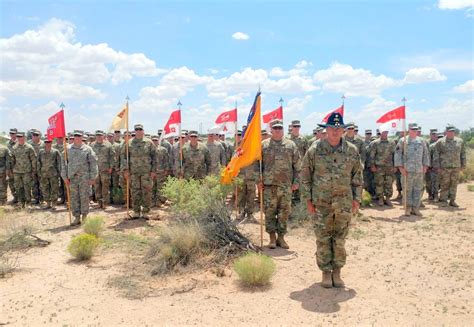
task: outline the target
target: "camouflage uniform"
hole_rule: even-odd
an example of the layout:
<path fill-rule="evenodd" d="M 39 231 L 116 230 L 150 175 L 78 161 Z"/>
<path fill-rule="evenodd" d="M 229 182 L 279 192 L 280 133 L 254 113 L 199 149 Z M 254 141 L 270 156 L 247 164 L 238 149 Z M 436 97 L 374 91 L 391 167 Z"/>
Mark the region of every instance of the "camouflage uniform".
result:
<path fill-rule="evenodd" d="M 7 197 L 7 172 L 9 175 L 11 168 L 11 159 L 12 161 L 10 150 L 5 146 L 0 144 L 0 205 L 4 205 L 6 203 Z"/>
<path fill-rule="evenodd" d="M 18 202 L 24 206 L 31 202 L 31 192 L 33 181 L 33 176 L 36 175 L 37 161 L 35 152 L 32 146 L 27 143 L 21 145 L 17 143 L 13 148 L 12 155 L 12 163 L 13 173 Z"/>
<path fill-rule="evenodd" d="M 364 143 L 364 139 L 357 135 L 356 135 L 353 137 L 345 136 L 344 138 L 349 142 L 356 146 L 356 147 L 358 150 L 360 156 L 361 162 L 363 165 L 366 161 L 366 153 Z"/>
<path fill-rule="evenodd" d="M 466 152 L 463 140 L 459 137 L 455 137 L 451 139 L 445 136 L 436 142 L 434 146 L 433 161 L 433 167 L 440 171 L 438 172 L 440 179 L 440 202 L 445 202 L 449 199 L 453 204 L 456 198 L 458 180 L 460 170 L 465 168 L 466 164 Z"/>
<path fill-rule="evenodd" d="M 122 151 L 121 168 L 122 172 L 128 170 L 129 174 L 131 189 L 132 204 L 135 217 L 137 217 L 141 214 L 146 215 L 150 210 L 152 203 L 152 194 L 153 182 L 151 174 L 155 172 L 157 163 L 156 158 L 156 148 L 150 139 L 143 137 L 142 139 L 134 138 L 129 141 L 129 162 L 127 165 L 125 146 Z"/>
<path fill-rule="evenodd" d="M 346 261 L 345 241 L 352 216 L 352 200 L 360 202 L 363 183 L 361 159 L 357 147 L 342 138 L 340 144 L 337 148 L 333 148 L 326 139 L 317 141 L 308 151 L 303 160 L 302 169 L 302 199 L 311 200 L 316 209 L 314 216 L 314 228 L 317 240 L 317 248 L 316 257 L 318 267 L 323 271 L 330 271 L 344 266 Z"/>
<path fill-rule="evenodd" d="M 406 188 L 407 200 L 407 207 L 417 209 L 419 208 L 424 187 L 423 171 L 423 167 L 428 167 L 430 164 L 430 159 L 428 150 L 425 142 L 419 137 L 413 138 L 407 137 L 406 145 L 407 149 L 405 155 L 404 148 L 404 141 L 405 137 L 402 137 L 398 143 L 395 151 L 394 162 L 396 167 L 404 167 L 407 172 L 407 178 L 406 176 L 407 185 L 403 185 L 403 188 Z"/>
<path fill-rule="evenodd" d="M 78 145 L 72 144 L 67 147 L 68 154 L 67 163 L 63 155 L 61 167 L 61 178 L 70 180 L 70 197 L 72 213 L 75 218 L 74 224 L 79 223 L 82 214 L 83 221 L 85 219 L 89 212 L 90 181 L 96 179 L 98 173 L 97 158 L 91 147 L 85 144 Z"/>
<path fill-rule="evenodd" d="M 292 135 L 291 133 L 288 137 L 288 139 L 289 139 L 295 143 L 298 149 L 300 156 L 301 160 L 303 158 L 305 154 L 309 147 L 308 142 L 308 141 L 305 137 L 300 135 L 296 136 Z M 296 190 L 292 192 L 292 203 L 293 205 L 300 202 L 300 190 Z"/>
<path fill-rule="evenodd" d="M 59 184 L 59 180 L 61 169 L 61 155 L 58 150 L 53 148 L 49 151 L 44 148 L 39 151 L 37 164 L 38 174 L 40 178 L 40 183 L 41 193 L 44 201 L 47 203 L 48 207 L 55 207 L 58 196 Z"/>
<path fill-rule="evenodd" d="M 206 145 L 209 151 L 211 159 L 210 172 L 210 174 L 220 175 L 221 169 L 222 167 L 226 165 L 227 157 L 227 155 L 223 146 L 221 142 L 217 141 L 213 141 L 211 142 L 207 142 Z"/>
<path fill-rule="evenodd" d="M 384 140 L 380 138 L 371 143 L 368 162 L 369 166 L 377 168 L 374 174 L 376 186 L 376 194 L 379 200 L 384 201 L 384 195 L 387 201 L 392 197 L 393 191 L 394 163 L 393 159 L 396 146 L 395 142 L 388 139 Z"/>
<path fill-rule="evenodd" d="M 171 159 L 170 161 L 172 164 L 173 175 L 177 177 L 182 176 L 181 157 L 180 149 L 181 145 L 179 141 L 174 143 L 172 148 L 171 155 Z"/>
<path fill-rule="evenodd" d="M 238 203 L 239 211 L 242 217 L 246 215 L 250 216 L 254 213 L 255 199 L 255 193 L 256 185 L 258 177 L 258 162 L 249 166 L 245 167 L 241 169 L 238 176 L 242 181 L 242 185 L 238 187 Z"/>
<path fill-rule="evenodd" d="M 13 197 L 13 202 L 16 202 L 17 198 L 16 191 L 15 192 L 14 178 L 12 172 L 9 177 L 8 175 L 8 185 L 10 189 L 10 191 Z M 13 148 L 16 143 L 15 141 L 9 140 L 7 144 L 7 148 L 9 149 L 10 153 L 11 154 L 12 154 Z"/>
<path fill-rule="evenodd" d="M 364 189 L 373 197 L 375 197 L 376 193 L 375 179 L 374 174 L 370 169 L 369 158 L 370 160 L 370 155 L 366 155 L 366 161 L 363 163 L 364 167 L 363 173 L 364 183 Z M 370 148 L 372 140 L 368 141 L 364 140 L 364 150 L 366 154 L 370 154 Z"/>
<path fill-rule="evenodd" d="M 434 145 L 438 139 L 434 140 L 430 139 L 428 142 L 428 148 L 430 155 L 430 162 L 431 164 L 426 173 L 425 176 L 426 191 L 429 195 L 429 199 L 432 200 L 439 197 L 438 196 L 439 186 L 439 182 L 438 175 L 436 171 L 433 167 L 433 163 Z"/>
<path fill-rule="evenodd" d="M 299 185 L 299 177 L 301 162 L 300 154 L 296 145 L 293 141 L 285 138 L 278 142 L 272 138 L 262 141 L 262 166 L 264 190 L 263 192 L 266 233 L 277 233 L 284 236 L 287 232 L 287 221 L 291 213 L 291 198 L 292 194 L 291 185 Z"/>
<path fill-rule="evenodd" d="M 38 204 L 41 199 L 42 201 L 42 195 L 40 191 L 40 178 L 37 172 L 33 174 L 32 187 L 32 196 Z M 36 143 L 30 140 L 30 144 L 34 149 L 36 156 L 38 156 L 40 150 L 44 148 L 44 144 L 43 141 Z"/>
<path fill-rule="evenodd" d="M 207 176 L 210 172 L 212 160 L 211 155 L 205 144 L 199 143 L 195 146 L 192 146 L 189 142 L 183 146 L 183 173 L 184 178 L 188 179 L 192 178 L 197 179 L 201 179 Z"/>
<path fill-rule="evenodd" d="M 154 206 L 163 204 L 166 202 L 166 198 L 162 194 L 161 189 L 165 182 L 171 168 L 170 166 L 169 155 L 168 151 L 164 146 L 159 145 L 156 150 L 156 159 L 157 163 L 156 168 L 156 177 L 153 183 L 153 195 L 152 197 Z"/>
<path fill-rule="evenodd" d="M 120 176 L 121 178 L 120 167 L 121 146 L 122 142 L 120 141 L 113 141 L 112 146 L 114 155 L 113 162 L 113 167 L 111 175 L 110 190 L 110 195 L 111 202 L 115 204 L 119 204 L 124 203 L 122 199 L 114 195 L 119 193 L 121 189 Z"/>
<path fill-rule="evenodd" d="M 109 204 L 110 200 L 110 189 L 111 173 L 115 166 L 115 154 L 112 145 L 107 141 L 103 141 L 101 144 L 96 141 L 91 146 L 97 157 L 98 171 L 98 175 L 95 182 L 95 193 L 96 199 L 100 206 L 105 208 Z"/>
<path fill-rule="evenodd" d="M 58 196 L 61 200 L 61 203 L 64 203 L 66 199 L 66 191 L 64 182 L 62 178 L 58 178 L 58 184 L 59 182 L 58 189 Z M 64 144 L 60 143 L 55 143 L 53 147 L 55 149 L 59 151 L 61 157 L 63 156 L 64 150 Z"/>

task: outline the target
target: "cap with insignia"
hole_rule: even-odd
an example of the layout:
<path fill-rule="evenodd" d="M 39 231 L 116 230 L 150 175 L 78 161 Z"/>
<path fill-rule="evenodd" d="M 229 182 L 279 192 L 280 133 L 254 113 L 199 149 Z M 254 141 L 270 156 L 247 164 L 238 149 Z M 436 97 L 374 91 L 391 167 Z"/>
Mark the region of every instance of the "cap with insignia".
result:
<path fill-rule="evenodd" d="M 449 125 L 446 126 L 446 131 L 456 131 L 456 129 L 454 125 L 449 124 Z"/>
<path fill-rule="evenodd" d="M 81 130 L 74 130 L 73 135 L 76 136 L 83 136 L 84 132 Z"/>
<path fill-rule="evenodd" d="M 345 126 L 343 121 L 343 117 L 340 113 L 334 112 L 328 117 L 328 118 L 327 122 L 324 124 L 318 124 L 318 126 L 325 128 L 329 127 L 338 128 L 344 128 Z"/>
<path fill-rule="evenodd" d="M 143 125 L 141 124 L 135 124 L 134 126 L 134 130 L 143 130 Z"/>
<path fill-rule="evenodd" d="M 408 126 L 410 130 L 418 130 L 419 128 L 417 124 L 418 123 L 410 123 L 409 126 Z"/>
<path fill-rule="evenodd" d="M 370 129 L 366 129 L 365 131 L 365 135 L 371 135 L 372 134 L 372 130 Z"/>
<path fill-rule="evenodd" d="M 11 128 L 9 132 L 9 134 L 17 134 L 17 132 L 18 132 L 16 128 Z"/>
<path fill-rule="evenodd" d="M 283 128 L 283 121 L 278 119 L 276 119 L 270 122 L 270 127 L 273 128 L 279 128 L 277 127 Z"/>
<path fill-rule="evenodd" d="M 189 136 L 196 136 L 197 137 L 198 136 L 198 132 L 193 130 L 192 130 L 188 132 Z"/>
<path fill-rule="evenodd" d="M 103 135 L 105 135 L 104 131 L 100 130 L 96 130 L 95 133 L 96 136 Z"/>
<path fill-rule="evenodd" d="M 430 129 L 430 134 L 437 134 L 438 133 L 437 129 Z"/>
<path fill-rule="evenodd" d="M 291 126 L 294 127 L 301 127 L 301 124 L 299 120 L 293 120 Z"/>
<path fill-rule="evenodd" d="M 25 135 L 25 133 L 23 132 L 18 132 L 17 130 L 16 136 L 19 137 L 24 137 Z"/>

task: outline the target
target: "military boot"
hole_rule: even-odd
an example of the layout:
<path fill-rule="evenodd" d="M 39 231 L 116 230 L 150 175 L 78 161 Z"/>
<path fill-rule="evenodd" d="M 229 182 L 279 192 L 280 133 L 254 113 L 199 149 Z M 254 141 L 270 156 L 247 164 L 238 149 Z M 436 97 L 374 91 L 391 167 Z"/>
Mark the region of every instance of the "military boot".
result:
<path fill-rule="evenodd" d="M 419 210 L 419 208 L 417 208 L 413 207 L 412 209 L 412 213 L 416 215 L 416 216 L 420 216 L 421 218 L 422 214 Z"/>
<path fill-rule="evenodd" d="M 443 207 L 447 207 L 448 205 L 448 203 L 449 202 L 445 201 L 440 200 L 440 204 L 441 202 L 440 206 Z"/>
<path fill-rule="evenodd" d="M 332 274 L 332 278 L 333 286 L 337 288 L 341 288 L 345 286 L 344 282 L 341 277 L 341 268 L 337 268 L 333 270 Z"/>
<path fill-rule="evenodd" d="M 453 207 L 459 207 L 459 205 L 454 201 L 456 200 L 450 200 L 449 205 Z"/>
<path fill-rule="evenodd" d="M 433 197 L 433 201 L 435 202 L 439 201 L 439 196 L 436 192 Z"/>
<path fill-rule="evenodd" d="M 405 216 L 410 216 L 412 211 L 412 208 L 411 207 L 407 207 L 405 210 Z"/>
<path fill-rule="evenodd" d="M 401 198 L 403 197 L 401 192 L 398 192 L 396 199 L 399 200 L 403 199 Z"/>
<path fill-rule="evenodd" d="M 384 202 L 383 197 L 379 197 L 378 202 L 377 201 L 378 206 L 384 206 Z"/>
<path fill-rule="evenodd" d="M 332 272 L 330 271 L 323 271 L 322 274 L 322 279 L 321 286 L 325 288 L 331 288 L 333 287 L 332 276 Z"/>
<path fill-rule="evenodd" d="M 420 201 L 420 206 L 421 208 L 425 208 L 425 207 L 424 203 Z"/>
<path fill-rule="evenodd" d="M 75 216 L 73 222 L 72 221 L 71 226 L 75 226 L 80 225 L 81 221 L 80 216 Z"/>
<path fill-rule="evenodd" d="M 390 207 L 393 207 L 393 205 L 390 199 L 387 198 L 384 202 L 385 204 L 386 205 Z"/>
<path fill-rule="evenodd" d="M 275 232 L 271 232 L 269 233 L 270 239 L 270 243 L 269 241 L 268 247 L 271 249 L 275 249 L 276 247 L 276 234 Z"/>
<path fill-rule="evenodd" d="M 284 238 L 284 235 L 282 234 L 278 234 L 278 237 L 276 241 L 276 245 L 284 249 L 289 249 L 289 245 L 286 242 Z"/>

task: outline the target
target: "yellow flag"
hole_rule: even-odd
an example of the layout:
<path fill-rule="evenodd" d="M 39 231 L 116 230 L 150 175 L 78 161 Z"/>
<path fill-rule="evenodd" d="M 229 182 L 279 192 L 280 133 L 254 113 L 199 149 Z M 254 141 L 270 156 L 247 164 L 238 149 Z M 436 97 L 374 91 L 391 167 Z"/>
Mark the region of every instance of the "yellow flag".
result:
<path fill-rule="evenodd" d="M 261 160 L 261 94 L 259 91 L 255 98 L 254 103 L 249 114 L 247 122 L 247 127 L 243 132 L 242 140 L 229 163 L 221 172 L 221 184 L 230 184 L 239 173 L 240 169 L 250 165 L 257 160 Z"/>
<path fill-rule="evenodd" d="M 128 102 L 125 106 L 114 118 L 111 125 L 110 130 L 116 130 L 125 129 L 127 128 L 128 114 Z"/>

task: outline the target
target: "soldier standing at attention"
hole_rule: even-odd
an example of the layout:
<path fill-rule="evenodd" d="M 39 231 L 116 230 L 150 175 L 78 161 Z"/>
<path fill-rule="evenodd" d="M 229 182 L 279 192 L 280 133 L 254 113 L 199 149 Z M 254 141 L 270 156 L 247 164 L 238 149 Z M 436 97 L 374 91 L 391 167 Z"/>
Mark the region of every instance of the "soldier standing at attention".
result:
<path fill-rule="evenodd" d="M 463 140 L 460 138 L 455 136 L 455 127 L 449 124 L 446 128 L 446 136 L 438 140 L 434 145 L 433 158 L 433 167 L 438 172 L 440 179 L 440 201 L 442 207 L 448 207 L 448 197 L 449 199 L 449 205 L 455 207 L 460 207 L 455 201 L 456 200 L 457 186 L 460 172 L 466 167 L 466 152 Z"/>
<path fill-rule="evenodd" d="M 220 141 L 215 140 L 215 134 L 209 132 L 207 137 L 207 141 L 206 145 L 209 151 L 211 159 L 210 174 L 220 175 L 221 168 L 226 165 L 227 159 L 227 155 L 224 147 Z"/>
<path fill-rule="evenodd" d="M 52 147 L 52 140 L 46 139 L 44 142 L 44 148 L 40 149 L 38 156 L 37 168 L 40 181 L 41 192 L 43 199 L 46 203 L 45 209 L 55 209 L 56 203 L 58 199 L 59 182 L 61 170 L 61 153 L 56 149 Z"/>
<path fill-rule="evenodd" d="M 301 160 L 303 158 L 309 146 L 307 140 L 304 136 L 300 135 L 300 132 L 301 124 L 299 120 L 293 120 L 291 124 L 291 132 L 288 138 L 295 143 L 298 149 L 300 156 Z M 292 192 L 292 204 L 294 205 L 300 202 L 300 194 L 299 190 L 296 190 Z"/>
<path fill-rule="evenodd" d="M 156 159 L 157 163 L 156 168 L 156 176 L 153 182 L 152 198 L 152 202 L 154 206 L 160 206 L 166 202 L 166 198 L 162 194 L 162 188 L 166 180 L 167 176 L 169 176 L 171 170 L 168 150 L 164 146 L 160 145 L 160 136 L 156 135 L 152 137 L 152 141 L 156 148 Z"/>
<path fill-rule="evenodd" d="M 274 120 L 270 123 L 272 138 L 262 141 L 262 154 L 263 194 L 266 232 L 269 234 L 270 239 L 269 248 L 273 249 L 278 246 L 287 250 L 289 247 L 284 238 L 287 231 L 287 221 L 291 213 L 291 203 L 292 191 L 299 189 L 299 177 L 301 161 L 298 149 L 294 142 L 284 137 L 283 124 L 282 120 Z"/>
<path fill-rule="evenodd" d="M 344 287 L 344 282 L 341 277 L 341 270 L 346 262 L 345 240 L 347 235 L 352 214 L 358 210 L 360 203 L 363 183 L 361 159 L 357 147 L 343 138 L 344 128 L 343 117 L 338 113 L 332 113 L 329 117 L 327 123 L 321 126 L 327 129 L 327 139 L 323 139 L 313 144 L 303 159 L 302 170 L 302 198 L 306 200 L 308 212 L 313 215 L 317 249 L 316 254 L 317 265 L 322 272 L 322 286 L 326 288 L 337 287 Z"/>
<path fill-rule="evenodd" d="M 36 156 L 38 156 L 40 149 L 43 148 L 44 144 L 42 140 L 41 139 L 41 133 L 38 129 L 33 129 L 31 132 L 32 138 L 30 142 L 29 142 L 32 146 L 34 149 Z M 36 171 L 33 175 L 32 188 L 32 192 L 34 201 L 33 204 L 39 204 L 42 198 L 42 196 L 40 190 L 40 180 L 38 175 Z"/>
<path fill-rule="evenodd" d="M 0 206 L 5 205 L 7 200 L 7 174 L 10 175 L 11 167 L 11 154 L 9 148 L 1 144 L 0 145 Z"/>
<path fill-rule="evenodd" d="M 33 178 L 37 173 L 37 158 L 34 149 L 30 144 L 26 143 L 24 132 L 17 132 L 17 144 L 13 147 L 12 156 L 12 167 L 15 185 L 15 189 L 17 194 L 18 204 L 23 208 L 27 205 L 31 205 L 31 194 Z"/>
<path fill-rule="evenodd" d="M 431 145 L 437 142 L 438 138 L 438 134 L 437 129 L 430 129 L 430 138 L 428 141 L 428 147 L 430 154 L 430 162 L 431 164 L 426 173 L 425 176 L 426 191 L 428 195 L 428 199 L 429 201 L 433 201 L 434 199 L 434 195 L 438 193 L 437 189 L 437 185 L 435 188 L 435 186 L 437 183 L 436 173 L 432 166 L 433 164 L 433 160 L 432 156 L 433 152 L 433 148 Z"/>
<path fill-rule="evenodd" d="M 84 222 L 89 212 L 89 203 L 90 189 L 94 184 L 98 173 L 97 158 L 91 147 L 83 143 L 83 131 L 75 130 L 73 133 L 73 144 L 68 146 L 68 159 L 66 163 L 64 156 L 61 166 L 61 175 L 66 185 L 70 186 L 70 197 L 72 213 L 74 219 L 70 226 L 80 225 L 81 219 Z"/>
<path fill-rule="evenodd" d="M 363 173 L 364 181 L 364 189 L 370 194 L 373 199 L 375 199 L 376 194 L 375 185 L 374 173 L 371 171 L 369 163 L 369 155 L 366 156 L 366 162 L 362 164 L 364 164 L 364 169 Z M 372 130 L 368 129 L 366 130 L 365 131 L 364 150 L 366 154 L 370 154 L 370 148 L 372 140 Z"/>
<path fill-rule="evenodd" d="M 148 216 L 152 203 L 152 195 L 153 181 L 156 176 L 156 148 L 151 140 L 144 137 L 144 130 L 141 124 L 134 125 L 135 137 L 129 141 L 129 162 L 127 162 L 125 146 L 123 148 L 121 164 L 121 169 L 124 173 L 125 178 L 130 179 L 132 203 L 134 214 L 132 218 L 138 218 L 142 217 L 148 220 Z"/>
<path fill-rule="evenodd" d="M 64 182 L 60 176 L 60 171 L 59 169 L 58 179 L 59 181 L 58 196 L 60 199 L 60 204 L 64 204 L 66 200 L 66 193 L 65 189 Z M 66 140 L 67 143 L 67 135 L 65 139 L 61 137 L 56 138 L 56 142 L 53 147 L 55 149 L 59 152 L 61 158 L 63 156 L 64 148 L 64 141 Z"/>
<path fill-rule="evenodd" d="M 95 183 L 95 194 L 96 200 L 99 204 L 99 208 L 106 209 L 109 204 L 110 198 L 110 187 L 111 175 L 113 170 L 115 166 L 115 155 L 113 147 L 109 142 L 104 140 L 105 133 L 100 130 L 95 131 L 96 140 L 91 146 L 97 157 L 98 167 L 98 174 Z"/>
<path fill-rule="evenodd" d="M 211 171 L 211 156 L 209 151 L 207 147 L 202 143 L 198 142 L 198 131 L 189 131 L 189 138 L 190 142 L 185 144 L 183 147 L 183 175 L 185 179 L 202 179 L 208 175 Z"/>
<path fill-rule="evenodd" d="M 16 204 L 17 202 L 17 198 L 14 184 L 14 180 L 12 171 L 11 170 L 9 174 L 7 174 L 8 180 L 8 185 L 10 189 L 11 193 L 13 197 L 11 204 Z M 13 146 L 17 143 L 17 129 L 15 128 L 11 128 L 9 132 L 10 139 L 7 144 L 7 146 L 9 150 L 11 155 L 13 150 Z"/>
<path fill-rule="evenodd" d="M 355 127 L 356 125 L 352 122 L 351 122 L 346 125 L 346 132 L 344 138 L 349 142 L 355 145 L 358 149 L 362 164 L 364 164 L 366 160 L 366 154 L 363 139 L 355 134 Z"/>
<path fill-rule="evenodd" d="M 406 175 L 406 185 L 402 185 L 406 190 L 406 200 L 407 206 L 405 209 L 405 215 L 414 214 L 418 216 L 423 216 L 419 210 L 422 195 L 424 187 L 424 176 L 430 164 L 430 158 L 427 146 L 424 140 L 417 136 L 418 128 L 417 123 L 409 124 L 409 130 L 408 137 L 405 137 L 401 138 L 398 143 L 395 152 L 395 166 L 400 170 L 402 177 Z M 406 138 L 406 152 L 405 154 L 404 143 L 405 138 Z"/>

